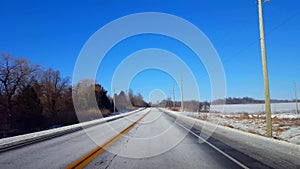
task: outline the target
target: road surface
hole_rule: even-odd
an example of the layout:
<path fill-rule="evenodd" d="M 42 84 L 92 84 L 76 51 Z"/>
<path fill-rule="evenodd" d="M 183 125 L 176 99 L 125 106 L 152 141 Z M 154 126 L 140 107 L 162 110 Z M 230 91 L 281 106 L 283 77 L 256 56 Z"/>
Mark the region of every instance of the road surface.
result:
<path fill-rule="evenodd" d="M 165 169 L 178 168 L 270 168 L 255 160 L 212 138 L 208 139 L 208 143 L 199 143 L 199 131 L 193 129 L 189 132 L 184 125 L 179 123 L 173 118 L 155 108 L 149 108 L 142 111 L 123 118 L 112 121 L 72 133 L 15 149 L 0 153 L 0 168 L 10 169 L 11 168 L 65 168 L 75 166 L 80 163 L 86 163 L 85 168 L 101 168 L 105 169 L 114 168 L 130 169 L 147 168 L 167 168 Z M 100 146 L 106 145 L 105 150 L 101 150 L 89 157 L 87 155 Z M 125 135 L 119 135 L 120 131 Z"/>

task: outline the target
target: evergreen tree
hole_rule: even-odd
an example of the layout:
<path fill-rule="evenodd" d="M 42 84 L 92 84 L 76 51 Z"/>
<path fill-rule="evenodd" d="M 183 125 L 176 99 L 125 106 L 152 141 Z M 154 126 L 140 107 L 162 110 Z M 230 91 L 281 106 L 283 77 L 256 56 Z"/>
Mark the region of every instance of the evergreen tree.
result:
<path fill-rule="evenodd" d="M 43 117 L 42 113 L 43 109 L 37 94 L 33 87 L 29 85 L 28 84 L 21 92 L 17 97 L 17 109 L 15 119 L 15 124 L 17 128 L 24 130 L 37 130 L 43 127 Z"/>

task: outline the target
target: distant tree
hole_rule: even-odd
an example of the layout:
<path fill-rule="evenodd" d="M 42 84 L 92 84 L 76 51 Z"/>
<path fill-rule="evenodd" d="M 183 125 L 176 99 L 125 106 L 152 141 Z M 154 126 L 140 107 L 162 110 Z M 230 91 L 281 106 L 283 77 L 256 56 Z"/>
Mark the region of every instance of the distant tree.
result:
<path fill-rule="evenodd" d="M 142 95 L 139 93 L 135 95 L 136 94 L 134 94 L 132 89 L 130 89 L 128 93 L 129 101 L 130 99 L 130 104 L 135 107 L 145 107 L 149 106 L 143 99 Z"/>
<path fill-rule="evenodd" d="M 135 97 L 132 89 L 129 89 L 128 95 L 130 103 L 130 104 L 134 106 L 135 102 Z"/>
<path fill-rule="evenodd" d="M 116 98 L 116 106 L 119 111 L 125 110 L 131 106 L 129 105 L 131 105 L 127 99 L 127 97 L 124 91 L 121 91 L 117 97 Z"/>
<path fill-rule="evenodd" d="M 172 102 L 171 98 L 167 98 L 166 103 L 166 105 L 164 106 L 168 107 L 172 107 L 173 106 L 173 102 Z"/>
<path fill-rule="evenodd" d="M 135 107 L 148 107 L 148 105 L 144 100 L 141 94 L 139 92 L 135 97 Z"/>
<path fill-rule="evenodd" d="M 95 80 L 93 79 L 81 79 L 75 86 L 74 85 L 72 90 L 74 105 L 78 111 L 82 111 L 90 109 L 96 107 L 91 107 L 90 98 L 93 97 L 94 91 L 95 90 L 93 86 L 95 85 Z"/>
<path fill-rule="evenodd" d="M 205 111 L 209 111 L 210 107 L 210 103 L 206 101 L 202 103 L 203 105 L 203 110 Z"/>
<path fill-rule="evenodd" d="M 198 111 L 201 111 L 202 110 L 204 105 L 202 105 L 204 104 L 200 102 L 199 104 L 198 102 Z"/>
<path fill-rule="evenodd" d="M 107 91 L 99 84 L 96 84 L 95 87 L 95 94 L 97 103 L 100 110 L 106 109 L 112 111 L 113 107 L 110 100 L 109 99 L 107 95 Z"/>
<path fill-rule="evenodd" d="M 74 106 L 76 107 L 77 115 L 79 115 L 82 120 L 99 118 L 99 116 L 101 112 L 102 116 L 106 116 L 107 115 L 113 111 L 113 103 L 109 97 L 107 96 L 107 92 L 100 84 L 96 84 L 95 85 L 96 81 L 92 79 L 83 79 L 74 87 L 73 88 L 73 96 Z M 89 112 L 89 115 L 86 113 Z"/>

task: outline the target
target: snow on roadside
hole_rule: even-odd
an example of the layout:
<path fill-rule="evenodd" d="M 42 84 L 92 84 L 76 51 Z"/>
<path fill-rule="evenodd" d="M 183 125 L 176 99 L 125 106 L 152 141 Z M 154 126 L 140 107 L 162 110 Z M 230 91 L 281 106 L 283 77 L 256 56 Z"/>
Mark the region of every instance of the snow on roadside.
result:
<path fill-rule="evenodd" d="M 0 149 L 8 146 L 11 145 L 19 144 L 24 142 L 33 140 L 39 138 L 44 138 L 48 136 L 54 135 L 58 133 L 66 132 L 74 130 L 78 128 L 84 128 L 98 124 L 103 123 L 110 120 L 116 119 L 122 117 L 128 116 L 138 111 L 140 111 L 144 108 L 139 108 L 139 109 L 129 112 L 103 118 L 85 122 L 80 123 L 62 127 L 52 129 L 30 133 L 27 134 L 10 137 L 0 139 Z"/>
<path fill-rule="evenodd" d="M 182 112 L 179 114 L 190 116 L 199 119 L 207 121 L 224 126 L 237 129 L 255 134 L 266 136 L 266 124 L 265 115 L 263 114 L 236 113 L 231 114 L 227 113 L 225 114 L 214 112 L 215 113 L 189 112 Z M 273 137 L 282 140 L 292 143 L 300 145 L 300 114 L 288 113 L 278 113 L 272 115 L 273 133 Z"/>

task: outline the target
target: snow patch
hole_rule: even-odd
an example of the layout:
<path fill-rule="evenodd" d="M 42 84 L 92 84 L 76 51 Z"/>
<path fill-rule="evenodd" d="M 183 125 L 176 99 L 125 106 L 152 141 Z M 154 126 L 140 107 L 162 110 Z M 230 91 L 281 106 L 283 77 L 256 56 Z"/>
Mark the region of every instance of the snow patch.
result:
<path fill-rule="evenodd" d="M 235 112 L 227 112 L 223 114 L 215 111 L 212 111 L 208 113 L 200 112 L 178 112 L 178 114 L 188 116 L 202 120 L 207 121 L 224 126 L 240 130 L 259 135 L 266 136 L 266 115 L 261 113 L 259 114 L 255 113 L 255 111 L 248 112 L 235 109 L 234 108 Z M 280 113 L 280 112 L 273 113 L 271 116 L 272 117 L 273 131 L 273 137 L 282 140 L 292 143 L 300 145 L 300 114 L 296 114 L 293 112 L 285 112 L 285 108 L 284 111 Z M 242 107 L 246 106 L 246 107 L 250 108 L 250 105 L 229 105 L 235 107 Z M 291 104 L 284 104 L 280 103 L 280 105 L 284 105 L 283 107 L 287 108 L 287 105 L 291 106 Z M 258 106 L 251 104 L 254 108 Z"/>

